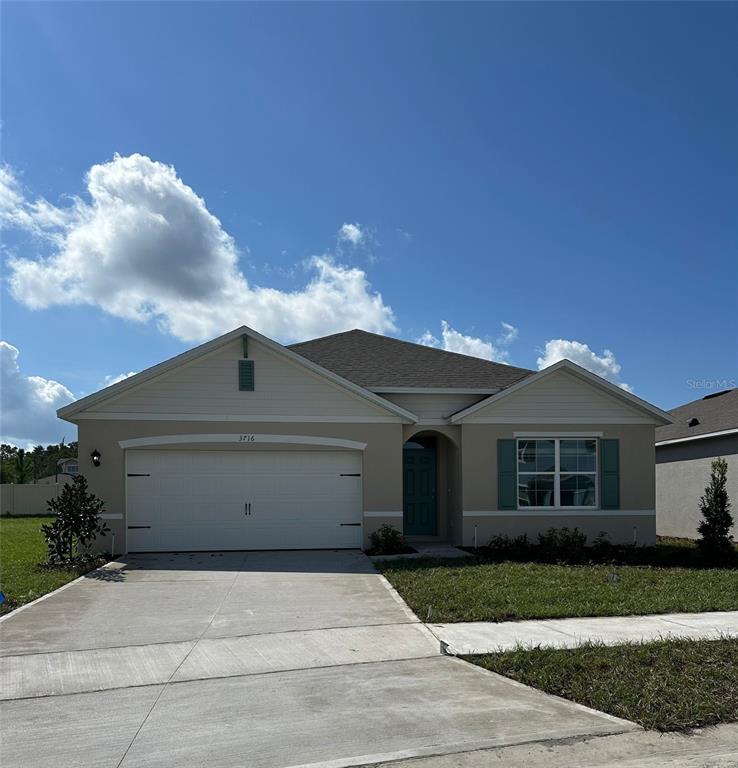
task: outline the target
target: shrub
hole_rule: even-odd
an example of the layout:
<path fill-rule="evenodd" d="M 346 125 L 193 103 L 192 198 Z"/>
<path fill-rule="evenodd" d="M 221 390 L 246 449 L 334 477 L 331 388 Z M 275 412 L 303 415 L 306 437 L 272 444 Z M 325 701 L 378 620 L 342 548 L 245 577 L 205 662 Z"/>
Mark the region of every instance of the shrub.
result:
<path fill-rule="evenodd" d="M 370 538 L 372 554 L 377 555 L 401 554 L 409 550 L 400 531 L 389 524 L 382 524 L 378 530 L 371 533 Z"/>
<path fill-rule="evenodd" d="M 99 517 L 104 508 L 104 502 L 88 491 L 87 480 L 79 474 L 71 483 L 65 485 L 57 498 L 50 499 L 47 503 L 48 509 L 56 517 L 52 522 L 41 526 L 48 548 L 48 562 L 52 565 L 76 565 L 89 558 L 88 545 L 98 536 L 105 536 L 109 529 Z"/>
<path fill-rule="evenodd" d="M 592 543 L 592 548 L 595 554 L 600 557 L 606 557 L 612 554 L 614 548 L 612 544 L 609 540 L 609 537 L 606 531 L 601 531 Z"/>
<path fill-rule="evenodd" d="M 565 527 L 560 529 L 551 528 L 543 534 L 539 534 L 537 544 L 532 544 L 525 533 L 512 539 L 506 535 L 493 536 L 486 547 L 487 553 L 495 560 L 555 562 L 561 561 L 572 562 L 581 562 L 591 559 L 610 555 L 612 547 L 607 540 L 607 536 L 604 532 L 599 535 L 593 547 L 586 547 L 587 536 L 576 528 L 572 530 Z"/>
<path fill-rule="evenodd" d="M 730 513 L 730 503 L 727 492 L 727 462 L 722 458 L 717 458 L 712 462 L 710 482 L 699 502 L 699 507 L 703 518 L 698 527 L 700 538 L 697 545 L 705 552 L 726 554 L 732 551 L 732 537 L 730 530 L 733 524 L 733 519 Z"/>
<path fill-rule="evenodd" d="M 496 559 L 502 559 L 517 560 L 530 558 L 532 552 L 532 548 L 529 540 L 526 534 L 512 538 L 506 535 L 499 535 L 493 536 L 488 545 L 488 548 Z"/>
<path fill-rule="evenodd" d="M 552 528 L 538 536 L 539 542 L 538 547 L 540 558 L 555 561 L 580 561 L 585 558 L 587 536 L 576 528 L 572 530 L 567 527 L 558 529 Z"/>

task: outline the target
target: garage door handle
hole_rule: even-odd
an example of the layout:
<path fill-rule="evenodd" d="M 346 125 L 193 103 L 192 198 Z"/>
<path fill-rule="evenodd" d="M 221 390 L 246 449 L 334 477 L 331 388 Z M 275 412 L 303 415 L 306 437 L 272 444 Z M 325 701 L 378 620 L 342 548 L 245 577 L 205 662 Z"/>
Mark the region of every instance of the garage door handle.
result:
<path fill-rule="evenodd" d="M 360 523 L 340 523 L 342 524 L 338 524 L 342 527 L 346 526 L 351 527 L 358 527 L 362 524 Z"/>
<path fill-rule="evenodd" d="M 339 477 L 359 477 L 362 475 L 359 473 L 340 473 Z"/>
<path fill-rule="evenodd" d="M 127 526 L 127 529 L 149 529 L 152 527 L 149 525 L 131 525 Z"/>
<path fill-rule="evenodd" d="M 245 502 L 244 507 L 244 512 L 245 516 L 250 516 L 251 514 L 251 503 L 249 502 Z"/>

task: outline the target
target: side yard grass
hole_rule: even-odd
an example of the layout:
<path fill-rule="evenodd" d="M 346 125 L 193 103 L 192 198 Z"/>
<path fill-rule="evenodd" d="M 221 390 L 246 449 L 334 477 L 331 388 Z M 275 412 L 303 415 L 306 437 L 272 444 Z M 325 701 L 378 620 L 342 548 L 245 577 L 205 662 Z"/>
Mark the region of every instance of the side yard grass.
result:
<path fill-rule="evenodd" d="M 714 640 L 674 640 L 614 646 L 587 645 L 574 649 L 549 649 L 517 650 L 494 654 L 465 657 L 468 661 L 492 671 L 547 692 L 640 724 L 646 728 L 664 731 L 685 730 L 738 720 L 738 639 Z"/>
<path fill-rule="evenodd" d="M 0 614 L 6 613 L 51 591 L 72 580 L 88 569 L 46 569 L 38 566 L 46 560 L 46 545 L 40 529 L 41 525 L 51 521 L 52 517 L 26 517 L 0 518 L 0 590 L 5 594 L 6 602 L 0 604 Z"/>
<path fill-rule="evenodd" d="M 738 610 L 738 568 L 693 568 L 598 564 L 592 565 L 563 565 L 529 562 L 487 562 L 470 558 L 455 560 L 419 560 L 376 562 L 376 566 L 391 583 L 421 620 L 444 622 L 500 621 L 513 620 L 595 616 L 613 616 L 730 610 Z"/>

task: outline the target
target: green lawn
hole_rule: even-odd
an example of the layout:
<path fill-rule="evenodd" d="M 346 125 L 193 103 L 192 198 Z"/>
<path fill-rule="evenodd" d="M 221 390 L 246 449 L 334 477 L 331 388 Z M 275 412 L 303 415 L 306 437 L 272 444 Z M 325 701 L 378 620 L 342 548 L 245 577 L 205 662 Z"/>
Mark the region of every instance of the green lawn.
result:
<path fill-rule="evenodd" d="M 738 720 L 738 639 L 715 640 L 677 640 L 607 647 L 590 645 L 574 649 L 551 649 L 517 650 L 496 654 L 467 657 L 472 663 L 544 691 L 640 724 L 646 728 L 664 731 L 684 730 Z"/>
<path fill-rule="evenodd" d="M 51 522 L 52 517 L 2 517 L 0 521 L 0 589 L 5 595 L 7 601 L 0 606 L 0 614 L 33 600 L 59 587 L 80 575 L 80 571 L 73 569 L 44 570 L 37 565 L 45 561 L 47 548 L 39 527 L 44 523 Z"/>
<path fill-rule="evenodd" d="M 430 605 L 432 622 L 490 621 L 587 616 L 633 615 L 656 613 L 738 610 L 738 569 L 699 569 L 612 565 L 561 565 L 524 562 L 489 563 L 470 558 L 455 560 L 417 560 L 376 562 L 377 566 L 421 619 L 427 619 Z"/>

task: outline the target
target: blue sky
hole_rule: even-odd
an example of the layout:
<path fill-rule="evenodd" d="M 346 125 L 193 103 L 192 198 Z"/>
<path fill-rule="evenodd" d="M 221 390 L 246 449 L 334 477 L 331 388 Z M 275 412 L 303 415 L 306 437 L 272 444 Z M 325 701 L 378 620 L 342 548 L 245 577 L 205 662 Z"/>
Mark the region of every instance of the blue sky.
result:
<path fill-rule="evenodd" d="M 256 4 L 168 3 L 4 3 L 2 9 L 3 304 L 4 439 L 54 441 L 74 428 L 53 419 L 53 408 L 122 374 L 140 370 L 243 322 L 284 342 L 358 326 L 536 369 L 565 354 L 662 407 L 674 407 L 738 377 L 736 302 L 738 266 L 738 5 L 725 3 Z"/>

